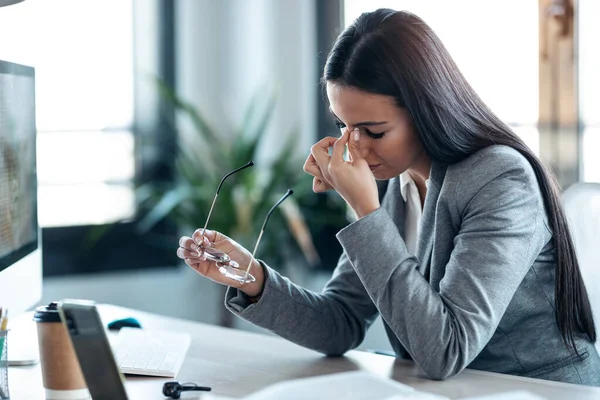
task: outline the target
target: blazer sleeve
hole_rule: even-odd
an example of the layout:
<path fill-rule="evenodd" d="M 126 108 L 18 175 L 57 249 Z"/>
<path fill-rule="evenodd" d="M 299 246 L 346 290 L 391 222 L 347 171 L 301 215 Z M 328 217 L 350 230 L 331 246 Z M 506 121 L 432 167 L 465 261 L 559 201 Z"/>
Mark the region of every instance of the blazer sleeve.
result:
<path fill-rule="evenodd" d="M 316 293 L 303 288 L 291 282 L 276 271 L 261 262 L 265 270 L 266 278 L 264 290 L 258 302 L 252 304 L 244 293 L 231 287 L 226 291 L 225 305 L 230 311 L 254 324 L 267 329 L 297 344 L 328 355 L 341 355 L 347 351 L 356 347 L 363 341 L 366 331 L 378 315 L 378 311 L 357 276 L 346 255 L 342 254 L 332 277 L 321 293 Z"/>
<path fill-rule="evenodd" d="M 491 338 L 518 287 L 549 236 L 548 232 L 540 233 L 545 228 L 543 203 L 536 178 L 527 160 L 520 156 L 502 162 L 472 166 L 483 179 L 474 180 L 465 178 L 456 188 L 457 212 L 463 219 L 437 293 L 418 270 L 419 261 L 407 251 L 405 244 L 387 211 L 381 208 L 348 226 L 338 233 L 338 238 L 365 288 L 385 321 L 415 361 L 431 379 L 443 379 L 462 371 L 480 352 Z"/>

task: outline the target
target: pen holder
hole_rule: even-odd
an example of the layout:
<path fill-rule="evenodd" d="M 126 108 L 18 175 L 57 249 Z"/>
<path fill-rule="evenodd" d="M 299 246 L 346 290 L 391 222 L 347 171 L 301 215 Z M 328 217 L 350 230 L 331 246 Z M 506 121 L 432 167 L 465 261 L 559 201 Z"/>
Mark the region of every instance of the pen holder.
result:
<path fill-rule="evenodd" d="M 8 330 L 2 330 L 0 333 L 0 399 L 4 400 L 9 399 L 8 372 L 7 339 L 8 334 Z"/>

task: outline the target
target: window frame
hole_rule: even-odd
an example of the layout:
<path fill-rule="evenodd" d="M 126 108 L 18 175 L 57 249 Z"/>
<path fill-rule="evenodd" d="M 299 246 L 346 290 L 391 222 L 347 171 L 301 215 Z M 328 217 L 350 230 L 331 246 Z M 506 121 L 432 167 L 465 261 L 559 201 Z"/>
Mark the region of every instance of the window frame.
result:
<path fill-rule="evenodd" d="M 42 237 L 44 277 L 113 271 L 171 267 L 177 267 L 174 246 L 177 242 L 177 228 L 167 221 L 157 224 L 150 232 L 143 234 L 138 231 L 139 216 L 145 211 L 138 209 L 133 220 L 110 224 L 55 227 L 42 227 Z M 175 113 L 174 106 L 161 99 L 157 87 L 150 85 L 145 74 L 134 74 L 134 119 L 131 131 L 134 136 L 135 172 L 134 187 L 144 182 L 157 181 L 169 183 L 174 182 L 174 167 L 176 140 L 176 132 L 169 120 L 173 120 Z M 134 48 L 134 70 L 152 71 L 157 77 L 173 87 L 175 83 L 175 32 L 174 28 L 175 2 L 168 0 L 159 0 L 152 2 L 134 0 L 133 26 Z M 99 234 L 97 240 L 89 240 Z M 147 151 L 151 145 L 153 151 Z"/>

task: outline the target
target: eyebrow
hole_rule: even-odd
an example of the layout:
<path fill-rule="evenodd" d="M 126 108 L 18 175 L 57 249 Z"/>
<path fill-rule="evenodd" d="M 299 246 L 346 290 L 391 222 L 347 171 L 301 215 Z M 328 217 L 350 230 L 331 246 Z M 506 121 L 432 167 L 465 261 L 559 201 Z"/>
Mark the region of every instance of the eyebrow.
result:
<path fill-rule="evenodd" d="M 388 123 L 388 121 L 363 121 L 352 125 L 355 127 L 374 126 L 383 125 Z M 341 121 L 330 108 L 329 110 L 331 114 L 332 114 L 334 118 L 341 122 Z"/>

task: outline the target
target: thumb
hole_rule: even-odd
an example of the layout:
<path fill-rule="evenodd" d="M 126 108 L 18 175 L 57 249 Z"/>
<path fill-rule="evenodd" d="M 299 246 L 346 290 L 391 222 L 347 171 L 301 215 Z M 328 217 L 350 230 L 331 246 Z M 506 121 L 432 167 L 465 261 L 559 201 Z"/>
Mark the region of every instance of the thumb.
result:
<path fill-rule="evenodd" d="M 204 240 L 207 240 L 212 243 L 218 242 L 228 238 L 219 232 L 210 230 L 208 229 L 205 231 L 201 228 L 195 231 L 192 236 L 192 239 L 198 244 L 202 243 L 202 238 L 204 235 Z"/>
<path fill-rule="evenodd" d="M 361 136 L 359 128 L 355 128 L 350 134 L 348 145 L 348 150 L 352 158 L 353 162 L 363 159 L 360 147 L 360 138 Z"/>

